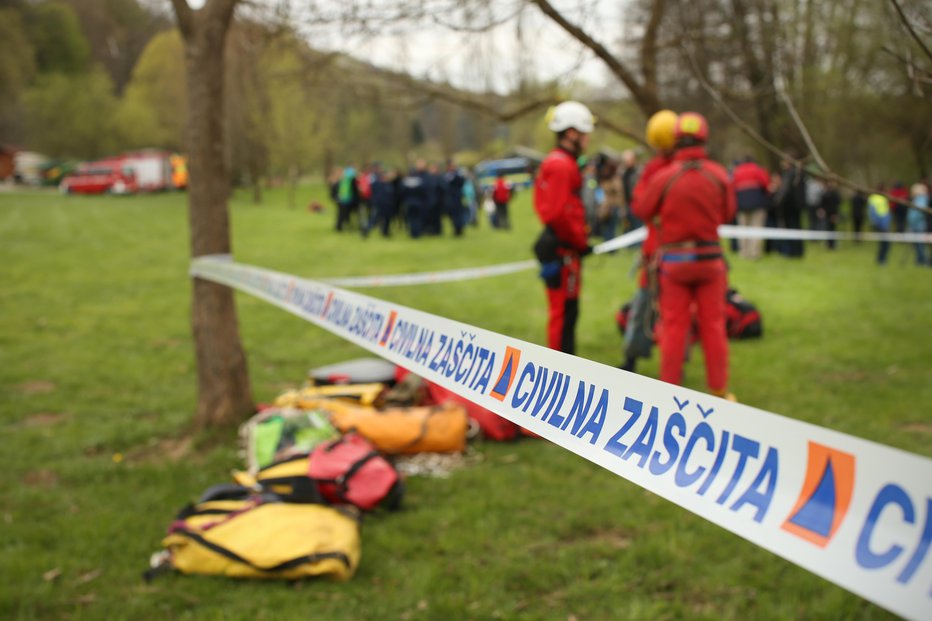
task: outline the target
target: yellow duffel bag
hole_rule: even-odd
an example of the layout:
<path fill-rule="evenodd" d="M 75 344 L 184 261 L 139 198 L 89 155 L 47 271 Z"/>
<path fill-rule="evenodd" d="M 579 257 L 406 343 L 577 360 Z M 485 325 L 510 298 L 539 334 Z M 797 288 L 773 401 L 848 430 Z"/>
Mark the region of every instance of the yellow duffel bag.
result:
<path fill-rule="evenodd" d="M 358 519 L 351 512 L 323 505 L 276 502 L 255 502 L 242 500 L 236 509 L 230 506 L 205 508 L 201 506 L 194 512 L 174 524 L 162 543 L 167 551 L 166 566 L 186 574 L 221 575 L 238 578 L 282 579 L 291 580 L 314 576 L 320 576 L 340 581 L 348 580 L 354 573 L 360 561 L 361 547 Z M 234 505 L 239 501 L 227 501 L 227 505 Z"/>

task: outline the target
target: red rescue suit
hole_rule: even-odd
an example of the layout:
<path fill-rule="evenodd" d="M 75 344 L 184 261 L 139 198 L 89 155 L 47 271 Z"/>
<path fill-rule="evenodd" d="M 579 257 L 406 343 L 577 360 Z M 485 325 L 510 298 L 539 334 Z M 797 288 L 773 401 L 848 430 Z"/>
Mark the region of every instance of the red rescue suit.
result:
<path fill-rule="evenodd" d="M 640 177 L 632 193 L 631 205 L 629 207 L 636 216 L 638 212 L 634 206 L 643 195 L 651 179 L 660 171 L 672 163 L 672 156 L 659 153 L 645 164 Z M 658 243 L 656 230 L 651 220 L 644 220 L 647 236 L 641 246 L 642 264 L 639 280 L 639 286 L 643 289 L 648 286 L 648 267 L 657 249 Z"/>
<path fill-rule="evenodd" d="M 575 328 L 579 311 L 578 303 L 581 286 L 581 267 L 580 256 L 588 250 L 588 229 L 585 210 L 581 198 L 582 177 L 575 156 L 561 148 L 554 148 L 543 161 L 535 180 L 533 200 L 535 210 L 540 220 L 556 238 L 556 252 L 559 265 L 552 275 L 545 275 L 549 308 L 548 319 L 548 347 L 571 354 L 575 353 Z"/>
<path fill-rule="evenodd" d="M 726 267 L 719 242 L 717 226 L 731 221 L 735 215 L 736 205 L 734 189 L 723 166 L 708 159 L 703 146 L 682 148 L 675 154 L 673 164 L 657 173 L 634 206 L 634 213 L 646 222 L 653 220 L 657 228 L 660 258 L 660 319 L 662 328 L 660 380 L 676 384 L 681 384 L 686 340 L 693 318 L 694 307 L 704 354 L 708 387 L 716 394 L 725 393 L 728 381 L 728 346 L 725 328 L 725 297 L 727 286 Z"/>

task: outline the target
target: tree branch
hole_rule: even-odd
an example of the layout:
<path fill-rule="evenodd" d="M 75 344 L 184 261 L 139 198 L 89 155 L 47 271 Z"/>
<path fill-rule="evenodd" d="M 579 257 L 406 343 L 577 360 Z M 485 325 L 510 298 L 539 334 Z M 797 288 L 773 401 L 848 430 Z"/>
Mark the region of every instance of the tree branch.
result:
<path fill-rule="evenodd" d="M 645 89 L 653 93 L 657 93 L 657 57 L 658 45 L 657 40 L 666 6 L 666 0 L 653 0 L 649 20 L 645 30 L 641 46 L 641 63 Z"/>
<path fill-rule="evenodd" d="M 891 3 L 895 8 L 899 16 L 901 22 L 929 59 L 932 60 L 932 52 L 926 45 L 912 26 L 902 9 L 898 1 L 896 0 L 890 0 Z"/>
<path fill-rule="evenodd" d="M 507 111 L 501 111 L 480 99 L 452 89 L 416 80 L 407 75 L 402 76 L 393 76 L 393 79 L 403 81 L 406 88 L 416 91 L 432 99 L 439 99 L 458 106 L 478 112 L 502 122 L 510 122 L 534 112 L 544 107 L 558 103 L 561 99 L 554 93 L 547 93 Z M 597 124 L 613 132 L 631 139 L 639 144 L 648 146 L 640 134 L 616 124 L 605 117 L 597 114 L 598 119 Z"/>
<path fill-rule="evenodd" d="M 551 92 L 506 111 L 502 111 L 490 104 L 476 97 L 431 83 L 417 80 L 409 76 L 399 78 L 404 82 L 403 86 L 427 96 L 432 99 L 439 99 L 466 109 L 472 110 L 493 118 L 501 122 L 509 122 L 522 117 L 543 107 L 555 104 L 558 100 L 557 96 Z"/>
<path fill-rule="evenodd" d="M 699 70 L 694 58 L 690 52 L 684 48 L 685 53 L 690 61 L 693 73 L 702 88 L 707 91 L 714 101 L 731 120 L 746 134 L 764 147 L 784 160 L 800 168 L 805 165 L 805 160 L 796 158 L 765 139 L 746 122 L 726 103 L 721 95 L 705 78 Z M 868 194 L 878 193 L 875 190 L 834 173 L 826 168 L 824 172 L 816 171 L 809 173 L 813 176 L 825 180 L 832 181 L 841 186 Z M 921 211 L 927 214 L 932 214 L 932 208 L 924 208 L 906 201 L 907 207 Z M 887 194 L 883 193 L 889 200 L 900 202 L 900 200 Z"/>
<path fill-rule="evenodd" d="M 579 42 L 592 51 L 598 58 L 604 62 L 612 73 L 625 84 L 634 99 L 645 115 L 649 116 L 660 109 L 660 104 L 655 91 L 650 91 L 636 79 L 633 73 L 606 48 L 578 26 L 570 22 L 546 0 L 529 0 L 535 5 L 548 17 Z M 656 1 L 655 6 L 663 7 L 664 1 Z"/>
<path fill-rule="evenodd" d="M 912 78 L 914 81 L 932 84 L 932 74 L 924 68 L 918 66 L 910 59 L 902 56 L 887 46 L 885 45 L 880 48 L 881 50 L 899 61 L 909 69 L 916 73 Z M 919 75 L 920 73 L 925 75 Z"/>
<path fill-rule="evenodd" d="M 692 53 L 683 45 L 683 50 L 690 63 L 692 72 L 703 89 L 711 96 L 713 100 L 740 129 L 754 140 L 776 155 L 787 159 L 796 163 L 800 162 L 763 137 L 749 124 L 739 117 L 725 101 L 720 92 L 712 86 L 701 72 Z"/>
<path fill-rule="evenodd" d="M 645 147 L 649 147 L 649 146 L 643 136 L 643 132 L 639 133 L 633 131 L 633 130 L 620 126 L 602 115 L 597 114 L 597 126 L 600 126 L 622 136 L 626 137 Z"/>
<path fill-rule="evenodd" d="M 806 127 L 798 113 L 792 101 L 786 91 L 782 78 L 775 80 L 776 89 L 778 94 L 784 102 L 793 120 L 805 142 L 810 153 L 820 167 L 827 172 L 831 172 L 831 168 L 827 164 L 819 152 Z"/>
<path fill-rule="evenodd" d="M 516 18 L 521 11 L 520 5 L 518 8 L 500 17 L 491 17 L 483 23 L 473 26 L 456 24 L 443 19 L 444 15 L 440 13 L 431 14 L 430 18 L 433 23 L 454 32 L 477 34 L 488 32 Z"/>

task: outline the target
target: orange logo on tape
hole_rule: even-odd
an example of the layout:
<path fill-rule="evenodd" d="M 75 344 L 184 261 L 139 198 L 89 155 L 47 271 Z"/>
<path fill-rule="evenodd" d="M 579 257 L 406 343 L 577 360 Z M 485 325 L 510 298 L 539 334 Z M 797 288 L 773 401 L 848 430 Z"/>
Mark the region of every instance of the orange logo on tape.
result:
<path fill-rule="evenodd" d="M 510 389 L 516 375 L 520 360 L 521 355 L 521 351 L 515 348 L 506 346 L 506 352 L 499 376 L 490 395 L 500 401 L 504 401 Z"/>
<path fill-rule="evenodd" d="M 834 536 L 845 517 L 852 497 L 855 480 L 856 459 L 853 455 L 810 441 L 806 476 L 796 504 L 782 525 L 783 529 L 820 547 L 826 547 Z"/>

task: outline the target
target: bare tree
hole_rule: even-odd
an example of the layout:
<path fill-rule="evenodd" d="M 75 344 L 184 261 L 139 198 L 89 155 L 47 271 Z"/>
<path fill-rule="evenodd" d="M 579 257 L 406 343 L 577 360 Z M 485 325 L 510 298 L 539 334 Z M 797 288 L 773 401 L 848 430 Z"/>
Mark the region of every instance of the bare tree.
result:
<path fill-rule="evenodd" d="M 662 108 L 658 90 L 657 69 L 658 37 L 666 9 L 666 0 L 651 0 L 648 19 L 641 41 L 639 55 L 641 76 L 639 79 L 634 69 L 624 62 L 590 34 L 578 25 L 573 23 L 547 0 L 528 0 L 537 6 L 544 14 L 580 43 L 593 52 L 625 86 L 645 116 L 649 116 Z"/>
<path fill-rule="evenodd" d="M 192 257 L 231 253 L 230 228 L 228 206 L 229 182 L 225 161 L 223 124 L 224 48 L 237 0 L 208 0 L 200 10 L 192 10 L 185 0 L 171 0 L 185 44 L 185 69 L 188 92 L 187 137 L 190 176 L 189 187 L 189 215 Z M 240 340 L 236 310 L 232 289 L 219 284 L 195 278 L 193 282 L 192 324 L 198 375 L 198 403 L 194 421 L 196 428 L 210 428 L 235 424 L 254 412 L 246 359 Z"/>

